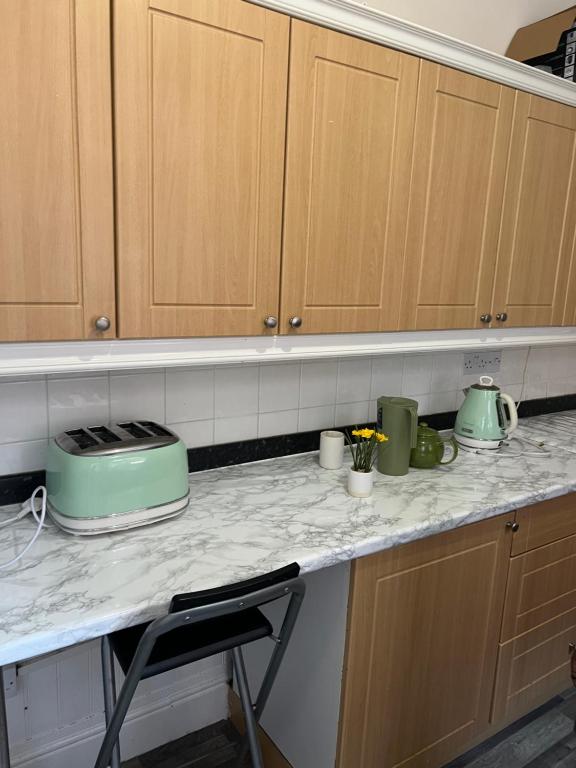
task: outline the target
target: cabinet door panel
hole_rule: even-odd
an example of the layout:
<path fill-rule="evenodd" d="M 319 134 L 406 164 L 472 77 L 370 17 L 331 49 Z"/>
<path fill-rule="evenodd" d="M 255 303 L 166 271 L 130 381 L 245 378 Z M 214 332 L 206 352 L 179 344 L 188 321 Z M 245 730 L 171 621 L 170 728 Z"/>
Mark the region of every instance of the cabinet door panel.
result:
<path fill-rule="evenodd" d="M 414 768 L 440 766 L 464 750 L 472 740 L 488 726 L 511 537 L 504 524 L 514 518 L 510 514 L 355 561 L 353 575 L 340 740 L 340 768 Z M 478 591 L 478 579 L 481 574 L 482 589 Z"/>
<path fill-rule="evenodd" d="M 105 0 L 66 1 L 22 0 L 18 3 L 0 0 L 0 41 L 6 54 L 1 67 L 0 110 L 0 241 L 0 336 L 2 340 L 38 340 L 112 336 L 114 332 L 114 267 L 109 5 Z M 94 331 L 94 318 L 106 314 L 111 320 L 111 329 L 104 334 Z"/>
<path fill-rule="evenodd" d="M 289 331 L 288 318 L 295 314 L 303 317 L 301 332 L 362 331 L 397 328 L 414 114 L 419 60 L 386 48 L 294 20 L 292 29 L 284 244 L 282 286 L 282 332 Z"/>
<path fill-rule="evenodd" d="M 576 223 L 576 202 L 573 177 L 576 142 L 576 109 L 518 91 L 517 95 L 501 235 L 493 303 L 495 313 L 507 312 L 506 325 L 523 326 L 558 325 L 562 323 L 570 262 L 574 248 L 574 234 Z"/>
<path fill-rule="evenodd" d="M 511 127 L 514 92 L 503 86 L 428 62 L 422 62 L 416 126 L 414 165 L 411 193 L 401 325 L 405 328 L 453 328 L 482 326 L 479 316 L 490 311 L 490 306 L 508 147 Z"/>
<path fill-rule="evenodd" d="M 120 305 L 121 336 L 164 336 L 257 334 L 264 331 L 263 317 L 278 313 L 282 186 L 289 22 L 286 17 L 236 0 L 195 0 L 157 0 L 149 6 L 147 0 L 126 0 L 116 6 L 118 204 Z"/>

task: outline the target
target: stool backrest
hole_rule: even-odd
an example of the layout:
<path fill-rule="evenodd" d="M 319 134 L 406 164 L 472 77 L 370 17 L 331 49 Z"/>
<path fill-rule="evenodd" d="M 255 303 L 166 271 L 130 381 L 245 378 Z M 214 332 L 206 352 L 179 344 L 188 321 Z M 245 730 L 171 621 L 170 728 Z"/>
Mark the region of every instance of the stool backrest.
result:
<path fill-rule="evenodd" d="M 176 595 L 172 598 L 169 609 L 170 614 L 203 606 L 240 598 L 248 594 L 253 593 L 298 577 L 300 570 L 298 563 L 294 562 L 286 566 L 263 575 L 222 587 Z"/>

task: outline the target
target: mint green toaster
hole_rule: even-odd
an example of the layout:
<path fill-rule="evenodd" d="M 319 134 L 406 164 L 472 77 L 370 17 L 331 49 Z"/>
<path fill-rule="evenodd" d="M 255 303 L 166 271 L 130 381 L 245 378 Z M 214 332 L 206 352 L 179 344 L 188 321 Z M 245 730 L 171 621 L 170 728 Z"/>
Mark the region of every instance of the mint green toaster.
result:
<path fill-rule="evenodd" d="M 188 505 L 189 495 L 187 451 L 181 440 L 168 428 L 151 421 L 132 421 L 115 424 L 109 427 L 104 425 L 68 430 L 50 441 L 48 450 L 46 482 L 49 514 L 58 526 L 69 533 L 88 535 L 113 532 L 160 521 L 183 512 Z"/>

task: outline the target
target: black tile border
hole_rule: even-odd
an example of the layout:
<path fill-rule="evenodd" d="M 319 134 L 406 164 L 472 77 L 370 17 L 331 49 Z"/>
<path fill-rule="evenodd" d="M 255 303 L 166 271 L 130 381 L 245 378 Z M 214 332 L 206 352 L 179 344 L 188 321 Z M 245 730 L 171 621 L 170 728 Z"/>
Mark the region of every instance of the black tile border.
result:
<path fill-rule="evenodd" d="M 190 472 L 194 472 L 308 452 L 318 449 L 321 429 L 312 431 L 236 442 L 232 443 L 188 449 L 188 463 Z M 35 487 L 45 482 L 45 471 L 36 471 L 19 474 L 0 476 L 0 506 L 15 503 L 20 503 L 29 497 Z M 576 394 L 531 400 L 522 402 L 519 408 L 519 415 L 523 417 L 540 415 L 576 409 Z M 437 414 L 423 415 L 418 418 L 436 429 L 448 429 L 454 425 L 456 411 Z M 334 428 L 340 430 L 355 428 L 350 426 Z"/>

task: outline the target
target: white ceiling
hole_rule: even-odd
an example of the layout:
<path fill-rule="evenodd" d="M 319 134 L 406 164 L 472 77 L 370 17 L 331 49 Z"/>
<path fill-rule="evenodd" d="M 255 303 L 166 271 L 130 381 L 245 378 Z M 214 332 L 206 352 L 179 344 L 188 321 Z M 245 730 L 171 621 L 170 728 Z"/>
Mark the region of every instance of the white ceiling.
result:
<path fill-rule="evenodd" d="M 375 8 L 498 53 L 504 54 L 516 29 L 570 7 L 571 3 L 564 0 L 365 0 L 363 4 Z"/>

